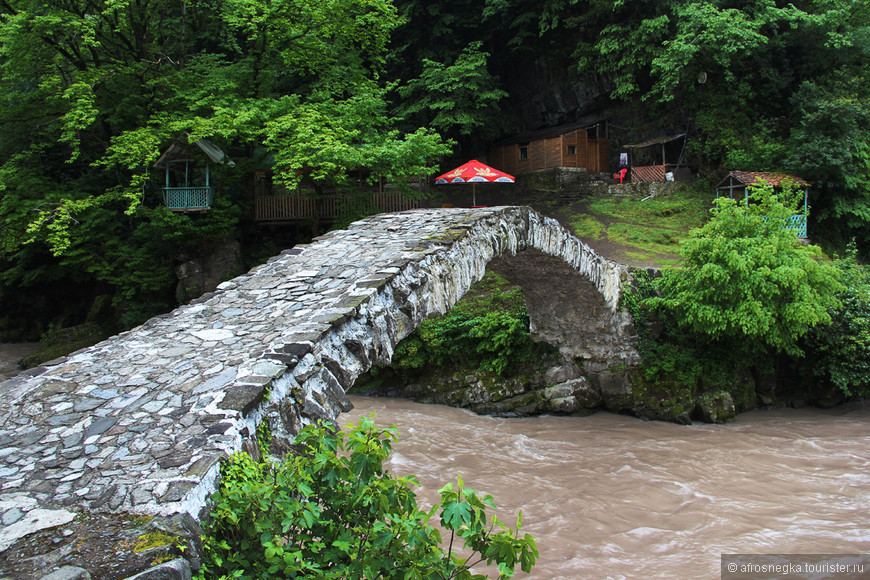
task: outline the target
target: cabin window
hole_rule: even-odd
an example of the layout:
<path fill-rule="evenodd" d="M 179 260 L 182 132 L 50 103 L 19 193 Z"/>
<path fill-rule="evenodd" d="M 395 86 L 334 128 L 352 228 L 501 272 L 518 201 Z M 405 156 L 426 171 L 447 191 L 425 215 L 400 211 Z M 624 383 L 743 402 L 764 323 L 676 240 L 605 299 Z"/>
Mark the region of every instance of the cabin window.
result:
<path fill-rule="evenodd" d="M 576 155 L 576 145 L 567 145 L 567 154 L 572 155 Z"/>
<path fill-rule="evenodd" d="M 519 160 L 525 160 L 529 158 L 529 143 L 519 144 Z"/>

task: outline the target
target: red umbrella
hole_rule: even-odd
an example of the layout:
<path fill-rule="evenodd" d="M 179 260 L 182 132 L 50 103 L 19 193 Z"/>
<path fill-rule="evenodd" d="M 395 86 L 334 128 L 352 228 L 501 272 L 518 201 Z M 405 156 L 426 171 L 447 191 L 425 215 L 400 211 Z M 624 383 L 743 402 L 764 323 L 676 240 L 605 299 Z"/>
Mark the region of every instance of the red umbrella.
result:
<path fill-rule="evenodd" d="M 473 206 L 476 206 L 476 182 L 485 182 L 514 183 L 515 177 L 493 168 L 476 160 L 472 160 L 436 178 L 435 185 L 459 183 L 473 183 Z"/>

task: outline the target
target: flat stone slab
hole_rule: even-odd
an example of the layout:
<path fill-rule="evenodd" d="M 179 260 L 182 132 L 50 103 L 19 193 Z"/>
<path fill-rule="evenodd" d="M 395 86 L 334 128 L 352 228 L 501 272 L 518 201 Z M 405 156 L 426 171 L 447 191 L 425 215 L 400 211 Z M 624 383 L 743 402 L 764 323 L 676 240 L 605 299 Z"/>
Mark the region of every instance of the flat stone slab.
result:
<path fill-rule="evenodd" d="M 75 518 L 76 514 L 65 510 L 49 510 L 36 508 L 27 512 L 23 518 L 8 526 L 4 526 L 0 531 L 0 552 L 4 551 L 16 541 L 30 534 L 49 528 L 54 528 L 69 523 Z"/>

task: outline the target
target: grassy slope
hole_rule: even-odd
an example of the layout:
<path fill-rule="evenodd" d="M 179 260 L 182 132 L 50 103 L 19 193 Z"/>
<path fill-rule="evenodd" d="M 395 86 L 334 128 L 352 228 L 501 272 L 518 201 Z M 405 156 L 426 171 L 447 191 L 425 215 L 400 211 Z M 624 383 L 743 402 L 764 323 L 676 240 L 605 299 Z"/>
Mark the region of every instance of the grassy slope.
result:
<path fill-rule="evenodd" d="M 702 225 L 707 219 L 713 195 L 686 189 L 681 189 L 667 195 L 643 201 L 640 197 L 608 196 L 587 197 L 570 202 L 542 202 L 533 204 L 538 211 L 556 218 L 599 253 L 618 262 L 640 267 L 661 267 L 677 264 L 680 241 L 687 238 L 690 229 Z"/>

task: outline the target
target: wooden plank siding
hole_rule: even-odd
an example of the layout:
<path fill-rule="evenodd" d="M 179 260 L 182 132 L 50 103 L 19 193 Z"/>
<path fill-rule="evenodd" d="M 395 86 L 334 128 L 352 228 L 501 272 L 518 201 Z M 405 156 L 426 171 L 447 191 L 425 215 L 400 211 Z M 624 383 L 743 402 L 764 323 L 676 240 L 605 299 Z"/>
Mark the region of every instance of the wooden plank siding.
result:
<path fill-rule="evenodd" d="M 586 129 L 576 129 L 557 136 L 537 139 L 527 142 L 499 144 L 491 147 L 487 162 L 494 167 L 511 174 L 521 174 L 525 172 L 555 168 L 585 168 L 593 172 L 608 172 L 609 143 L 607 139 L 588 139 Z"/>

